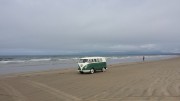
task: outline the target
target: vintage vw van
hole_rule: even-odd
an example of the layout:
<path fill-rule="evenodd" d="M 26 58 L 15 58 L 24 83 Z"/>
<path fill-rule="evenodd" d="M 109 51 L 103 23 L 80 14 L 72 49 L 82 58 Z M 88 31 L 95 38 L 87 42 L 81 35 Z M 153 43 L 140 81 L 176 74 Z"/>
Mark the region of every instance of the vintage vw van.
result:
<path fill-rule="evenodd" d="M 107 67 L 106 61 L 105 57 L 83 57 L 85 58 L 81 58 L 78 63 L 78 71 L 81 73 L 91 73 L 92 74 L 97 71 L 102 71 L 102 72 L 106 71 Z"/>

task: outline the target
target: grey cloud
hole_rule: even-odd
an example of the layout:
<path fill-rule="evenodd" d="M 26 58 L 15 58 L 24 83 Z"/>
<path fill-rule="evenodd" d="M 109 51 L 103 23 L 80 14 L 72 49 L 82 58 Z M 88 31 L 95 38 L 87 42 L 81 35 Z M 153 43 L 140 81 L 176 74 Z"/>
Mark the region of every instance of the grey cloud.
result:
<path fill-rule="evenodd" d="M 46 0 L 1 0 L 0 7 L 0 14 L 1 12 L 0 21 L 0 50 L 17 49 L 17 50 L 21 49 L 33 51 L 45 51 L 49 50 L 54 51 L 90 51 L 105 50 L 110 51 L 135 50 L 138 48 L 147 48 L 145 49 L 164 51 L 164 50 L 171 51 L 175 51 L 179 50 L 180 44 L 179 38 L 180 36 L 179 32 L 180 32 L 179 26 L 180 22 L 180 11 L 179 0 L 135 0 L 131 1 L 123 0 L 112 0 L 108 1 L 104 0 L 90 0 L 86 1 L 82 0 L 54 0 L 50 1 Z"/>

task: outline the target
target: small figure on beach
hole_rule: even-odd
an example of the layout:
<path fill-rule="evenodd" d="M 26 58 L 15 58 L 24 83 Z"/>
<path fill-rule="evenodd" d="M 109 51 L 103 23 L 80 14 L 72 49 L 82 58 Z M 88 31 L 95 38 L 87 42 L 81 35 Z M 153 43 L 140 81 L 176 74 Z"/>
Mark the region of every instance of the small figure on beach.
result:
<path fill-rule="evenodd" d="M 143 56 L 143 61 L 145 61 L 145 56 Z"/>

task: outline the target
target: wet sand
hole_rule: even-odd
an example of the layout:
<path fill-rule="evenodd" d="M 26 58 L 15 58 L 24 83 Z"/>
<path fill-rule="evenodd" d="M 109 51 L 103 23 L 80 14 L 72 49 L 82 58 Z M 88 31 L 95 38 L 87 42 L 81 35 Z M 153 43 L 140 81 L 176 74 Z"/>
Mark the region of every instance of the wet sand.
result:
<path fill-rule="evenodd" d="M 164 60 L 151 62 L 140 62 L 136 63 L 120 64 L 110 65 L 106 72 L 98 72 L 94 74 L 79 74 L 75 69 L 71 69 L 51 71 L 38 72 L 34 73 L 29 73 L 10 75 L 0 76 L 0 101 L 180 101 L 180 58 L 175 58 L 171 59 Z"/>

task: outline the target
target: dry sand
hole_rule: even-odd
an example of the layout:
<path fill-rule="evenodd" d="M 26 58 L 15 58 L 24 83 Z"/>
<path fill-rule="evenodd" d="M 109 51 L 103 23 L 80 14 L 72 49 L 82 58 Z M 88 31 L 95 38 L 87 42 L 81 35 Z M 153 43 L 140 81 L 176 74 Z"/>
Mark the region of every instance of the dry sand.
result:
<path fill-rule="evenodd" d="M 164 60 L 152 62 L 144 62 L 125 64 L 118 64 L 109 66 L 109 69 L 105 72 L 100 72 L 93 74 L 80 74 L 74 69 L 64 70 L 50 71 L 35 73 L 22 74 L 7 76 L 0 76 L 0 101 L 180 101 L 180 58 L 176 58 L 172 59 Z"/>

